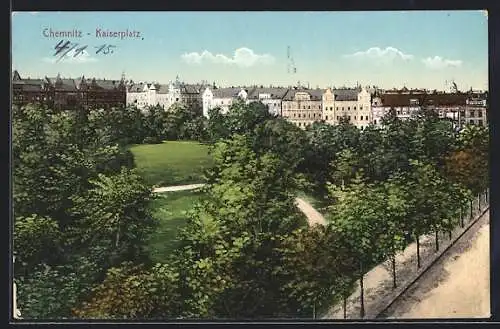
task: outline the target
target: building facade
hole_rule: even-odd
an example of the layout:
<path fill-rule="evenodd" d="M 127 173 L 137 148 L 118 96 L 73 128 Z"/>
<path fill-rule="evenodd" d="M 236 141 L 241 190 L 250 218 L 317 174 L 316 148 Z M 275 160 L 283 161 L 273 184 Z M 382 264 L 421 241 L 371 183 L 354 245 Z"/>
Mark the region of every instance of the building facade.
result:
<path fill-rule="evenodd" d="M 105 109 L 115 107 L 124 107 L 126 103 L 126 87 L 124 79 L 118 80 L 94 79 L 96 78 L 88 79 L 83 76 L 77 79 L 71 79 L 61 78 L 59 74 L 56 78 L 32 79 L 23 79 L 17 71 L 14 71 L 12 84 L 13 98 L 13 104 L 22 106 L 30 103 L 43 104 L 58 110 L 68 110 L 81 108 L 85 109 L 94 108 L 101 108 Z"/>
<path fill-rule="evenodd" d="M 328 88 L 323 95 L 323 109 L 322 118 L 326 123 L 335 125 L 339 123 L 342 117 L 346 118 L 351 123 L 357 127 L 362 129 L 368 126 L 372 122 L 371 101 L 372 95 L 365 88 L 345 89 L 337 89 L 333 90 Z"/>
<path fill-rule="evenodd" d="M 373 98 L 372 103 L 372 109 L 373 123 L 380 126 L 382 117 L 392 109 L 396 112 L 397 117 L 404 120 L 409 118 L 422 109 L 432 110 L 436 112 L 440 118 L 451 120 L 460 126 L 467 124 L 487 125 L 487 93 L 459 92 L 448 93 L 440 92 L 419 91 L 404 90 L 397 92 L 392 91 L 380 94 Z"/>
<path fill-rule="evenodd" d="M 249 91 L 248 96 L 248 102 L 260 102 L 264 104 L 272 115 L 278 116 L 282 116 L 282 103 L 283 99 L 288 92 L 287 88 L 277 88 L 268 87 L 270 88 L 260 87 L 254 87 Z"/>
<path fill-rule="evenodd" d="M 209 116 L 209 111 L 216 108 L 220 108 L 221 112 L 225 114 L 229 112 L 231 106 L 237 101 L 242 101 L 248 104 L 248 89 L 238 87 L 238 88 L 233 87 L 227 88 L 214 88 L 206 87 L 202 95 L 202 99 L 203 115 L 208 118 Z"/>
<path fill-rule="evenodd" d="M 169 91 L 169 86 L 160 84 L 148 83 L 141 82 L 137 83 L 134 83 L 129 86 L 127 90 L 127 106 L 135 106 L 139 109 L 143 110 L 150 106 L 159 106 L 166 110 L 170 107 L 171 103 Z"/>
<path fill-rule="evenodd" d="M 303 129 L 317 121 L 321 121 L 323 116 L 322 106 L 323 108 L 323 97 L 324 91 L 320 89 L 311 90 L 307 89 L 289 89 L 282 101 L 282 117 L 298 126 Z"/>

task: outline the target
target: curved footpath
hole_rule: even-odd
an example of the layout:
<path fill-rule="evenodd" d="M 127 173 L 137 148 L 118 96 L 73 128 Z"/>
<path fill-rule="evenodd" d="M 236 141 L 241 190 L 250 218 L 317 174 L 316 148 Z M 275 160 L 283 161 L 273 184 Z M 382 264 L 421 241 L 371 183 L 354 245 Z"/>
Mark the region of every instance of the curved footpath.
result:
<path fill-rule="evenodd" d="M 304 213 L 308 220 L 310 226 L 318 224 L 325 225 L 326 221 L 324 217 L 306 201 L 300 198 L 296 198 L 296 203 L 298 208 Z M 191 190 L 203 187 L 206 184 L 191 184 L 189 185 L 183 185 L 163 187 L 154 188 L 153 191 L 155 193 L 159 193 L 179 191 Z"/>

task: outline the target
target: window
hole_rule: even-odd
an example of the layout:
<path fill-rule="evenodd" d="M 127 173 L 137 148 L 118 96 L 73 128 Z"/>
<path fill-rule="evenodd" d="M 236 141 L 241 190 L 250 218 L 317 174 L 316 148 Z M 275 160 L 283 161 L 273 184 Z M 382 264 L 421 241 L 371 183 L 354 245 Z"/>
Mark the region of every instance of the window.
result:
<path fill-rule="evenodd" d="M 352 119 L 351 118 L 351 116 L 348 116 L 348 120 Z"/>
<path fill-rule="evenodd" d="M 344 107 L 342 107 L 342 111 L 344 111 Z"/>
<path fill-rule="evenodd" d="M 330 111 L 333 111 L 333 107 L 330 107 Z"/>
<path fill-rule="evenodd" d="M 470 117 L 475 117 L 475 111 L 470 111 Z"/>
<path fill-rule="evenodd" d="M 482 117 L 482 113 L 483 115 L 482 111 L 478 111 L 478 117 Z"/>
<path fill-rule="evenodd" d="M 309 104 L 308 109 L 310 109 L 311 108 Z"/>
<path fill-rule="evenodd" d="M 481 125 L 483 125 L 483 120 L 478 120 L 478 124 Z"/>
<path fill-rule="evenodd" d="M 310 112 L 308 115 L 308 118 L 311 118 Z"/>
<path fill-rule="evenodd" d="M 356 110 L 356 106 L 354 106 L 354 110 Z"/>
<path fill-rule="evenodd" d="M 354 116 L 354 120 L 356 120 L 356 116 Z"/>
<path fill-rule="evenodd" d="M 365 115 L 365 120 L 368 121 L 369 120 L 367 115 L 366 117 Z"/>
<path fill-rule="evenodd" d="M 328 120 L 328 116 L 325 116 L 325 119 Z"/>
<path fill-rule="evenodd" d="M 296 118 L 296 114 L 294 112 L 293 117 Z"/>
<path fill-rule="evenodd" d="M 361 104 L 360 109 L 361 110 L 363 110 L 363 106 Z"/>
<path fill-rule="evenodd" d="M 474 124 L 474 120 L 469 120 L 470 125 L 471 124 Z"/>
<path fill-rule="evenodd" d="M 337 116 L 337 121 L 341 119 L 338 119 L 341 117 Z"/>
<path fill-rule="evenodd" d="M 336 107 L 337 112 L 339 109 L 339 107 Z"/>
<path fill-rule="evenodd" d="M 400 111 L 398 109 L 397 114 L 398 115 L 400 115 Z"/>
<path fill-rule="evenodd" d="M 348 107 L 348 110 L 350 110 L 350 107 Z"/>

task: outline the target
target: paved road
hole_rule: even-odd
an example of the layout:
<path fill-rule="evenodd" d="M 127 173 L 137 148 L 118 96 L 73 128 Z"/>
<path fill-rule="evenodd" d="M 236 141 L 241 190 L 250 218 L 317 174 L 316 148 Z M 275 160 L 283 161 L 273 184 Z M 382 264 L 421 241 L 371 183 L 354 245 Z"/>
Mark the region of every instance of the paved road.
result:
<path fill-rule="evenodd" d="M 478 222 L 446 252 L 441 259 L 437 262 L 403 295 L 396 302 L 386 313 L 388 318 L 459 318 L 490 317 L 490 287 L 489 282 L 490 278 L 489 235 L 489 211 Z"/>
<path fill-rule="evenodd" d="M 325 225 L 326 221 L 322 215 L 317 211 L 306 201 L 300 198 L 296 198 L 296 202 L 297 206 L 306 216 L 308 220 L 309 226 L 320 224 Z M 206 184 L 192 184 L 186 185 L 173 186 L 154 188 L 152 192 L 157 193 L 169 192 L 191 190 L 196 189 L 204 186 Z"/>

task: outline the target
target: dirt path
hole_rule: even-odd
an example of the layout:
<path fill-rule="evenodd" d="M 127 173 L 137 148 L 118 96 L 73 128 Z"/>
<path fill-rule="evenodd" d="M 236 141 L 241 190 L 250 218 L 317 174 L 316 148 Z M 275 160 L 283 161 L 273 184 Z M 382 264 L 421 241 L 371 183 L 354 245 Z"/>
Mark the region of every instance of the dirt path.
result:
<path fill-rule="evenodd" d="M 178 191 L 182 191 L 195 189 L 203 187 L 206 184 L 191 184 L 189 185 L 183 185 L 175 186 L 161 187 L 153 189 L 153 192 L 156 193 L 171 192 Z"/>
<path fill-rule="evenodd" d="M 324 217 L 306 201 L 300 198 L 296 198 L 296 203 L 298 208 L 305 214 L 308 219 L 308 222 L 310 226 L 316 225 L 318 224 L 322 225 L 326 225 L 326 221 Z"/>
<path fill-rule="evenodd" d="M 296 198 L 296 202 L 297 206 L 306 216 L 308 220 L 309 225 L 312 226 L 318 224 L 325 225 L 326 222 L 323 216 L 306 201 L 300 198 Z M 153 192 L 156 193 L 170 192 L 179 191 L 191 190 L 203 187 L 206 184 L 192 184 L 188 185 L 183 185 L 175 186 L 161 187 L 153 189 Z"/>
<path fill-rule="evenodd" d="M 431 269 L 427 272 L 402 296 L 395 303 L 386 313 L 386 318 L 457 318 L 490 317 L 490 309 L 489 269 L 490 265 L 489 248 L 489 213 L 487 213 L 476 228 L 472 228 L 453 246 L 443 256 Z"/>

